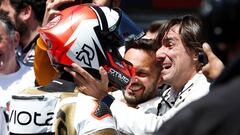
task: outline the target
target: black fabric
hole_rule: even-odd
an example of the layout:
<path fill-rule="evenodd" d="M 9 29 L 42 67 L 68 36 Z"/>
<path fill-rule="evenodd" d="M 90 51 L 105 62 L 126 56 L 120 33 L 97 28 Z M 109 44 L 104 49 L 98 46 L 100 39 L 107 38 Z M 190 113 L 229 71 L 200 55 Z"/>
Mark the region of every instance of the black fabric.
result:
<path fill-rule="evenodd" d="M 102 26 L 104 32 L 108 32 L 108 24 L 107 19 L 104 13 L 101 8 L 100 8 L 97 6 L 91 6 L 97 11 L 98 15 L 99 13 L 100 19 Z"/>
<path fill-rule="evenodd" d="M 109 108 L 111 105 L 115 99 L 112 95 L 108 95 L 106 96 L 102 99 L 102 103 L 103 101 Z"/>
<path fill-rule="evenodd" d="M 50 92 L 74 92 L 74 90 L 76 86 L 73 82 L 68 81 L 61 79 L 58 79 L 54 80 L 51 82 L 46 86 L 39 87 L 38 89 L 43 91 Z"/>
<path fill-rule="evenodd" d="M 165 123 L 163 125 L 159 130 L 159 134 L 164 135 L 240 135 L 240 88 L 239 90 L 240 82 L 240 77 L 237 68 L 239 69 L 240 59 L 238 58 L 231 66 L 226 68 L 222 75 L 217 79 L 217 82 L 213 90 L 206 96 L 197 101 L 190 104 L 177 113 L 174 117 Z M 234 74 L 230 71 L 228 73 L 229 69 L 235 69 Z M 225 80 L 223 81 L 218 81 L 219 80 Z"/>
<path fill-rule="evenodd" d="M 14 133 L 10 133 L 10 135 L 55 135 L 55 133 L 44 133 L 30 134 L 24 134 L 26 133 L 22 134 Z"/>
<path fill-rule="evenodd" d="M 95 112 L 94 113 L 95 116 L 99 118 L 104 117 L 106 115 L 111 115 L 112 117 L 112 114 L 110 108 L 107 106 L 108 105 L 102 102 L 98 101 L 98 105 Z"/>

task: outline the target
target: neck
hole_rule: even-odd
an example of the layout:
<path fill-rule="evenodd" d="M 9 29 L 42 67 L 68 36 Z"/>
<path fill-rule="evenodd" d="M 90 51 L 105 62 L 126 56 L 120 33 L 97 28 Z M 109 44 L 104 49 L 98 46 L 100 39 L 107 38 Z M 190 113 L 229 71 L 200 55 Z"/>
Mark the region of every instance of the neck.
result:
<path fill-rule="evenodd" d="M 21 42 L 20 40 L 23 49 L 27 47 L 27 46 L 33 39 L 38 33 L 37 30 L 41 25 L 40 24 L 36 19 L 37 18 L 32 17 L 28 20 L 27 20 L 26 24 L 24 24 L 29 26 L 25 28 L 28 29 L 23 33 L 22 34 L 24 35 L 21 35 Z"/>
<path fill-rule="evenodd" d="M 31 31 L 25 34 L 21 37 L 21 44 L 23 49 L 27 47 L 27 46 L 34 38 L 37 34 L 37 32 L 38 31 L 35 30 Z"/>
<path fill-rule="evenodd" d="M 183 76 L 180 80 L 179 78 L 178 81 L 175 81 L 174 84 L 171 85 L 176 92 L 180 92 L 187 83 L 187 82 L 193 78 L 194 76 L 194 74 L 195 76 L 197 72 L 195 70 L 192 74 L 186 75 L 185 73 L 184 77 L 185 75 L 184 79 Z"/>
<path fill-rule="evenodd" d="M 10 64 L 5 73 L 5 74 L 9 74 L 17 72 L 20 68 L 20 66 L 18 62 L 16 60 L 13 64 L 12 62 L 11 65 Z"/>

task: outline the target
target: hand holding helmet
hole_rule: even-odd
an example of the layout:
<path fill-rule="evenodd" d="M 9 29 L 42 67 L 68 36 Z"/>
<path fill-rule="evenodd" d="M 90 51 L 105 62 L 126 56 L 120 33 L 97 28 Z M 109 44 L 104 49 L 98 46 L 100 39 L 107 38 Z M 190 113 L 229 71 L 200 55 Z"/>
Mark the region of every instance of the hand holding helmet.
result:
<path fill-rule="evenodd" d="M 130 36 L 134 41 L 144 35 L 143 31 L 136 26 L 120 9 L 111 9 L 107 7 L 103 7 L 84 5 L 78 5 L 66 9 L 62 11 L 52 20 L 45 26 L 39 29 L 40 34 L 45 43 L 39 46 L 47 51 L 51 62 L 54 67 L 61 68 L 64 66 L 71 66 L 72 63 L 76 63 L 93 76 L 98 79 L 100 79 L 100 75 L 98 72 L 99 67 L 103 66 L 108 73 L 110 83 L 116 87 L 120 88 L 124 88 L 129 84 L 131 79 L 134 75 L 134 70 L 131 64 L 123 59 L 119 53 L 117 49 L 121 46 L 126 45 L 126 41 Z"/>

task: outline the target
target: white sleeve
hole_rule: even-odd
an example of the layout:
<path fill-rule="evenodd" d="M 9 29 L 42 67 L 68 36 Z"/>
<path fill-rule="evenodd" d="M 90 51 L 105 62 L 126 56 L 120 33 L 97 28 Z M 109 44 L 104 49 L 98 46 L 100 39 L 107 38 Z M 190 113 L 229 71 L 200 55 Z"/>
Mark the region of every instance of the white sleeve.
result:
<path fill-rule="evenodd" d="M 78 135 L 82 135 L 89 134 L 100 131 L 101 130 L 110 129 L 114 129 L 112 130 L 116 131 L 116 125 L 115 120 L 111 114 L 111 112 L 107 105 L 103 104 L 99 102 L 94 98 L 80 93 L 78 96 L 78 101 L 76 105 L 76 113 L 75 111 L 76 116 L 74 119 L 74 124 L 76 129 L 78 133 Z"/>
<path fill-rule="evenodd" d="M 117 124 L 117 129 L 121 132 L 128 134 L 144 135 L 148 134 L 152 134 L 157 133 L 158 130 L 166 119 L 164 117 L 158 116 L 154 114 L 146 114 L 140 110 L 135 109 L 127 106 L 126 104 L 121 102 L 115 99 L 110 108 L 116 120 Z"/>

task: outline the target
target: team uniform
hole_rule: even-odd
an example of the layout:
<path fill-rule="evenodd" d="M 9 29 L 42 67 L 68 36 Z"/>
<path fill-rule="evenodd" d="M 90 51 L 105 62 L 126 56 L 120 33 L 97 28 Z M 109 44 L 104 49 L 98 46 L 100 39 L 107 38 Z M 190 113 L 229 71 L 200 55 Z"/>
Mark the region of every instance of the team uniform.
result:
<path fill-rule="evenodd" d="M 49 84 L 51 85 L 35 88 L 30 88 L 25 90 L 19 94 L 13 95 L 12 99 L 10 103 L 10 113 L 9 117 L 10 121 L 9 126 L 9 130 L 11 134 L 57 134 L 81 135 L 98 133 L 116 134 L 116 126 L 110 110 L 106 104 L 95 99 L 95 98 L 79 93 L 74 92 L 75 86 L 73 83 L 62 80 L 55 80 Z"/>

